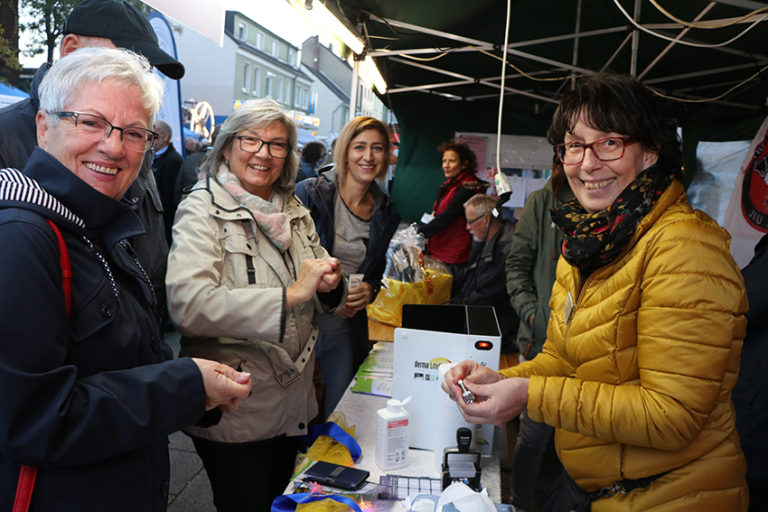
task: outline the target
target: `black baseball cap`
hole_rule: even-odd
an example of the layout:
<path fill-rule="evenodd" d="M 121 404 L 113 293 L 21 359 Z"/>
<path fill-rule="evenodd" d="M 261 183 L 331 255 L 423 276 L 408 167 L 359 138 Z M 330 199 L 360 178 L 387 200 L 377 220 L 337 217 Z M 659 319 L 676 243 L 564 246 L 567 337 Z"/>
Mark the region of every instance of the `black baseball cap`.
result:
<path fill-rule="evenodd" d="M 150 63 L 164 74 L 173 79 L 179 79 L 184 76 L 185 70 L 183 65 L 161 49 L 158 45 L 158 39 L 150 23 L 135 7 L 123 0 L 87 0 L 74 8 L 62 27 L 62 34 L 73 34 L 85 36 L 108 38 L 118 47 L 129 49 L 146 57 Z"/>

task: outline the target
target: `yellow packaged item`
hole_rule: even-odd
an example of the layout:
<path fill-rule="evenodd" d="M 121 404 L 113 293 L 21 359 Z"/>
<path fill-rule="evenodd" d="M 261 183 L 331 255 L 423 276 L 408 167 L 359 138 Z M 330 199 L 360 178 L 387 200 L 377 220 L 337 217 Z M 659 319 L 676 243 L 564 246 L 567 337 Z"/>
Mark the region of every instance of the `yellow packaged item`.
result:
<path fill-rule="evenodd" d="M 319 435 L 308 449 L 306 456 L 311 460 L 329 462 L 350 467 L 355 466 L 349 450 L 346 446 L 335 439 L 325 435 Z M 355 425 L 348 425 L 344 414 L 340 412 L 334 412 L 328 419 L 329 422 L 333 422 L 340 426 L 348 434 L 354 438 L 355 432 Z"/>
<path fill-rule="evenodd" d="M 387 288 L 383 286 L 373 303 L 367 305 L 367 313 L 369 317 L 379 322 L 398 327 L 402 326 L 402 304 L 441 304 L 449 300 L 453 277 L 447 273 L 438 273 L 427 268 L 424 272 L 426 279 L 415 282 L 403 282 L 388 277 L 383 280 Z"/>

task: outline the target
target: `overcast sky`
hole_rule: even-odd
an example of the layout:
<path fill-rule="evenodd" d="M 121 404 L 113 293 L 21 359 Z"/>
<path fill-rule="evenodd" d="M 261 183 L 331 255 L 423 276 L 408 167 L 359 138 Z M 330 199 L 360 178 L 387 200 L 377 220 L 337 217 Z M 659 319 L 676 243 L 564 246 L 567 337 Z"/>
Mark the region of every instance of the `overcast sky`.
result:
<path fill-rule="evenodd" d="M 292 44 L 300 48 L 302 42 L 317 32 L 284 0 L 223 0 L 222 2 L 227 10 L 235 10 L 239 11 Z M 40 66 L 46 57 L 45 53 L 32 58 L 21 55 L 20 59 L 23 66 L 36 68 Z M 29 44 L 29 39 L 23 32 L 20 36 L 20 46 L 23 50 Z M 201 0 L 206 2 L 211 0 Z"/>

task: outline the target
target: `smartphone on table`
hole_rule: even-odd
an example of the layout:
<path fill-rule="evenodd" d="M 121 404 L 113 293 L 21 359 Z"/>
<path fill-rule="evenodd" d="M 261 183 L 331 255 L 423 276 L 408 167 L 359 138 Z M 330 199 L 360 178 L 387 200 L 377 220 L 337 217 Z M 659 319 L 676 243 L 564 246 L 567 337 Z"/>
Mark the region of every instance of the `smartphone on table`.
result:
<path fill-rule="evenodd" d="M 370 475 L 368 471 L 327 462 L 323 461 L 317 461 L 303 473 L 303 479 L 306 481 L 313 481 L 323 485 L 335 487 L 346 490 L 355 490 L 361 486 Z"/>

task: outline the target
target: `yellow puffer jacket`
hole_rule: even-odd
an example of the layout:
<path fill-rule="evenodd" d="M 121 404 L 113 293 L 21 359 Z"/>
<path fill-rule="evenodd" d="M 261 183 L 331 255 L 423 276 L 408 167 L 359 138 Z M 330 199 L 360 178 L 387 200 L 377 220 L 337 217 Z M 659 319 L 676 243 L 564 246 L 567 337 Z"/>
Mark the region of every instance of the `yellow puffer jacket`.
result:
<path fill-rule="evenodd" d="M 746 468 L 735 426 L 735 416 L 730 397 L 736 379 L 746 322 L 747 301 L 741 274 L 729 252 L 730 236 L 706 215 L 690 208 L 680 182 L 674 181 L 638 226 L 637 232 L 622 257 L 596 271 L 581 284 L 578 271 L 561 257 L 550 303 L 551 315 L 544 349 L 534 360 L 500 372 L 507 376 L 530 377 L 528 411 L 532 419 L 556 426 L 556 452 L 569 474 L 584 490 L 593 491 L 624 479 L 636 479 L 669 472 L 645 488 L 595 501 L 591 511 L 743 511 L 747 509 Z"/>

